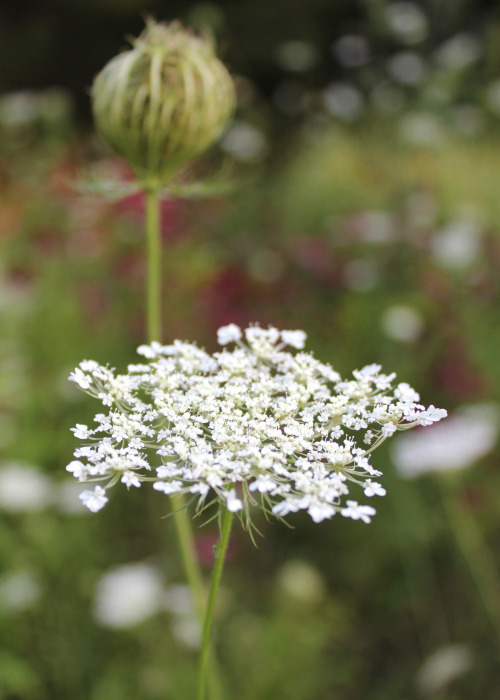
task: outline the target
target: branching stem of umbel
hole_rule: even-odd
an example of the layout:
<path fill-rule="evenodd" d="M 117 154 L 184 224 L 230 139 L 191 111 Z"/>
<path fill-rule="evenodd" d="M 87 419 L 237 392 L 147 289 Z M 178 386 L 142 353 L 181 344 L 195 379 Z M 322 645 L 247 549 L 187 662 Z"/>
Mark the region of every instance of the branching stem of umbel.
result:
<path fill-rule="evenodd" d="M 161 342 L 161 311 L 162 307 L 161 278 L 161 226 L 160 199 L 158 188 L 151 187 L 145 190 L 146 207 L 147 268 L 146 291 L 146 309 L 147 339 L 149 343 L 153 341 Z M 201 626 L 205 618 L 205 606 L 205 593 L 202 575 L 198 561 L 191 522 L 187 516 L 184 495 L 176 494 L 170 497 L 173 516 L 186 578 L 193 597 L 197 617 Z M 211 700 L 221 700 L 222 696 L 218 677 L 216 661 L 214 655 L 210 653 L 210 645 L 208 641 L 205 653 L 212 661 L 208 678 L 210 696 Z"/>

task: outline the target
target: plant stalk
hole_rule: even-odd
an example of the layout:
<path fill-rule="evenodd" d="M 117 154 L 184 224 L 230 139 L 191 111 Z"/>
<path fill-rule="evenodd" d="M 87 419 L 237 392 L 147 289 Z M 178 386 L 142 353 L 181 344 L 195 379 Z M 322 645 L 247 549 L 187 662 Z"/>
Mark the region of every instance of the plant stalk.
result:
<path fill-rule="evenodd" d="M 147 337 L 149 344 L 153 341 L 161 342 L 161 241 L 160 218 L 160 203 L 157 189 L 149 189 L 145 191 L 146 203 L 146 222 L 147 256 L 146 300 L 147 316 Z"/>
<path fill-rule="evenodd" d="M 217 594 L 221 578 L 230 535 L 233 517 L 233 513 L 226 508 L 224 508 L 221 527 L 220 538 L 215 548 L 215 559 L 205 617 L 203 628 L 202 645 L 200 655 L 197 700 L 204 700 L 208 666 L 210 657 L 211 643 L 211 637 L 214 613 Z"/>
<path fill-rule="evenodd" d="M 486 542 L 475 518 L 470 512 L 460 509 L 450 488 L 440 480 L 443 503 L 451 529 L 458 545 L 468 565 L 486 612 L 500 642 L 500 601 L 498 594 L 499 575 L 495 559 L 491 550 Z"/>
<path fill-rule="evenodd" d="M 147 339 L 149 343 L 153 341 L 161 342 L 162 317 L 161 308 L 161 247 L 160 202 L 158 189 L 154 187 L 145 188 L 146 208 L 147 269 L 146 292 L 146 311 Z M 186 503 L 183 495 L 175 494 L 170 497 L 172 505 L 172 516 L 174 520 L 180 551 L 187 582 L 192 594 L 197 618 L 202 625 L 205 615 L 205 589 L 196 551 L 193 531 L 190 520 L 186 516 Z M 213 658 L 209 676 L 209 687 L 211 700 L 220 700 L 222 696 L 218 676 L 216 662 Z"/>

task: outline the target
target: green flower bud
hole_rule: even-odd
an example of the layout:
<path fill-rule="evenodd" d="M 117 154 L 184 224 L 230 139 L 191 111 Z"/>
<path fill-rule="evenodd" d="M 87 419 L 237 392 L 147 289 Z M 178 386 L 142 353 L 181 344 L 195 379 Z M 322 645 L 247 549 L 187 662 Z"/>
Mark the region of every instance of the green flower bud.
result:
<path fill-rule="evenodd" d="M 235 108 L 235 88 L 230 74 L 215 54 L 214 45 L 209 39 L 195 36 L 178 23 L 160 24 L 150 20 L 142 34 L 133 43 L 133 48 L 114 57 L 96 77 L 92 89 L 93 112 L 97 130 L 105 141 L 128 161 L 145 187 L 156 188 L 165 184 L 173 173 L 203 152 L 220 136 Z"/>

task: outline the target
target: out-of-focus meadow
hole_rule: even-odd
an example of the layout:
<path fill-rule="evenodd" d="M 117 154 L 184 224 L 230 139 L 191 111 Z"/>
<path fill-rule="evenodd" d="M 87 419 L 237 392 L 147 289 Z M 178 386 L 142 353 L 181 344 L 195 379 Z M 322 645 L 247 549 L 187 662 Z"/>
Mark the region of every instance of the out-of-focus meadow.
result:
<path fill-rule="evenodd" d="M 85 92 L 96 71 L 124 45 L 123 36 L 140 28 L 140 11 L 213 27 L 238 85 L 239 108 L 235 120 L 214 152 L 205 158 L 204 172 L 231 160 L 233 191 L 210 199 L 165 200 L 162 211 L 165 340 L 187 339 L 214 351 L 216 328 L 230 322 L 306 330 L 314 353 L 344 374 L 374 361 L 418 389 L 424 403 L 446 407 L 451 417 L 438 426 L 398 437 L 374 459 L 388 491 L 371 526 L 335 518 L 316 526 L 307 516 L 291 516 L 292 530 L 277 522 L 258 522 L 263 535 L 256 550 L 246 532 L 235 529 L 218 612 L 217 635 L 228 698 L 247 700 L 385 700 L 497 698 L 500 673 L 500 454 L 496 444 L 500 412 L 500 16 L 485 3 L 342 2 L 276 3 L 121 3 L 107 2 L 32 3 L 21 21 L 14 3 L 3 10 L 0 127 L 0 700 L 184 700 L 193 696 L 198 632 L 183 578 L 165 498 L 160 493 L 114 492 L 109 506 L 94 516 L 78 502 L 78 488 L 64 471 L 77 444 L 70 427 L 93 420 L 94 404 L 66 381 L 70 370 L 84 357 L 124 368 L 145 338 L 142 196 L 112 197 L 88 193 L 88 182 L 103 175 L 126 181 L 130 174 L 93 134 Z M 213 524 L 196 530 L 200 557 L 208 573 L 215 534 Z M 96 32 L 77 42 L 78 28 Z"/>

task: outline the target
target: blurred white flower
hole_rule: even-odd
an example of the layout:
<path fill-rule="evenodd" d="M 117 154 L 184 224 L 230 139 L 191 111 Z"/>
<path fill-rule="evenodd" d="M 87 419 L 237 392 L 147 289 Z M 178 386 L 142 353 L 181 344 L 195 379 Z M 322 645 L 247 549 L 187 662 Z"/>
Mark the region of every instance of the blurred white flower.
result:
<path fill-rule="evenodd" d="M 177 584 L 172 584 L 165 589 L 163 599 L 163 604 L 165 608 L 172 613 L 182 616 L 189 616 L 194 614 L 194 608 L 192 594 L 188 586 Z"/>
<path fill-rule="evenodd" d="M 387 5 L 386 13 L 388 24 L 392 30 L 403 43 L 408 44 L 414 44 L 419 42 L 426 38 L 428 30 L 428 22 L 426 17 L 422 10 L 416 3 L 404 0 L 399 2 L 394 2 Z"/>
<path fill-rule="evenodd" d="M 442 44 L 436 53 L 436 60 L 442 66 L 450 70 L 460 70 L 475 62 L 480 58 L 482 52 L 481 45 L 477 37 L 471 34 L 465 33 L 459 33 Z"/>
<path fill-rule="evenodd" d="M 464 468 L 476 462 L 492 450 L 497 440 L 499 425 L 499 408 L 494 404 L 478 404 L 462 408 L 442 423 L 428 428 L 424 431 L 402 434 L 395 439 L 392 447 L 391 456 L 401 476 L 405 478 L 413 478 L 430 471 L 444 471 Z"/>
<path fill-rule="evenodd" d="M 419 337 L 423 329 L 424 323 L 422 316 L 416 310 L 409 306 L 401 305 L 394 305 L 385 310 L 381 319 L 381 326 L 387 336 L 395 340 L 406 342 L 413 342 Z"/>
<path fill-rule="evenodd" d="M 294 72 L 303 72 L 311 69 L 315 67 L 318 61 L 318 52 L 316 48 L 312 43 L 302 40 L 292 40 L 283 42 L 277 46 L 275 53 L 276 61 L 283 69 Z"/>
<path fill-rule="evenodd" d="M 482 229 L 479 223 L 473 220 L 462 219 L 454 221 L 449 224 L 436 233 L 431 242 L 431 249 L 433 257 L 442 267 L 456 269 L 465 269 L 476 262 L 480 254 L 482 238 L 481 239 Z"/>
<path fill-rule="evenodd" d="M 9 93 L 0 97 L 0 124 L 5 127 L 24 127 L 29 125 L 37 119 L 39 111 L 39 100 L 36 92 L 29 90 Z"/>
<path fill-rule="evenodd" d="M 446 143 L 447 139 L 447 132 L 438 118 L 431 113 L 423 112 L 406 112 L 399 120 L 398 130 L 400 139 L 407 144 L 415 146 L 440 147 Z"/>
<path fill-rule="evenodd" d="M 162 577 L 157 569 L 146 563 L 134 563 L 116 567 L 105 573 L 97 583 L 95 597 L 93 605 L 93 616 L 98 623 L 103 626 L 116 629 L 133 627 L 154 615 L 164 607 L 164 594 Z"/>
<path fill-rule="evenodd" d="M 266 139 L 261 131 L 250 123 L 236 120 L 232 124 L 221 139 L 221 147 L 227 152 L 231 153 L 237 160 L 246 161 L 251 161 L 256 160 L 263 155 L 267 147 Z"/>
<path fill-rule="evenodd" d="M 32 607 L 39 599 L 41 595 L 41 588 L 39 580 L 36 574 L 32 571 L 28 570 L 4 573 L 0 578 L 0 609 L 12 612 L 21 612 Z"/>
<path fill-rule="evenodd" d="M 427 68 L 423 59 L 420 55 L 412 51 L 406 51 L 397 53 L 389 59 L 387 66 L 389 72 L 396 81 L 405 85 L 416 85 L 422 82 L 426 76 L 427 72 Z"/>
<path fill-rule="evenodd" d="M 174 636 L 181 644 L 190 649 L 198 649 L 201 641 L 201 628 L 194 609 L 192 594 L 188 586 L 175 584 L 167 587 L 164 594 L 164 607 L 174 616 L 171 622 L 171 628 Z"/>
<path fill-rule="evenodd" d="M 394 240 L 396 233 L 396 224 L 393 216 L 388 212 L 381 210 L 368 210 L 362 212 L 355 217 L 354 222 L 356 232 L 361 240 L 365 242 L 377 244 L 382 244 L 390 242 Z"/>
<path fill-rule="evenodd" d="M 198 620 L 194 617 L 181 617 L 173 620 L 171 624 L 172 631 L 176 639 L 189 649 L 196 650 L 201 646 L 201 628 Z"/>
<path fill-rule="evenodd" d="M 319 603 L 324 598 L 326 587 L 325 582 L 321 574 L 317 569 L 307 562 L 302 560 L 290 560 L 283 565 L 279 573 L 277 581 L 279 587 L 287 596 L 296 600 L 300 603 L 311 604 Z"/>
<path fill-rule="evenodd" d="M 362 94 L 357 87 L 348 83 L 339 83 L 331 83 L 323 93 L 323 103 L 328 113 L 344 121 L 351 121 L 359 117 L 363 110 L 364 102 Z"/>
<path fill-rule="evenodd" d="M 58 510 L 66 515 L 78 515 L 87 514 L 88 510 L 82 502 L 80 498 L 81 488 L 79 484 L 68 480 L 57 484 L 55 495 L 55 503 Z"/>
<path fill-rule="evenodd" d="M 416 680 L 417 686 L 421 694 L 427 696 L 437 694 L 444 690 L 448 684 L 458 677 L 469 671 L 473 663 L 473 657 L 468 647 L 463 644 L 453 644 L 439 649 L 426 659 L 420 668 L 417 673 Z"/>
<path fill-rule="evenodd" d="M 8 462 L 0 465 L 0 508 L 10 512 L 38 511 L 50 505 L 53 499 L 53 483 L 51 479 L 37 468 L 21 462 Z"/>
<path fill-rule="evenodd" d="M 39 111 L 39 116 L 46 125 L 60 128 L 71 120 L 74 110 L 74 106 L 73 97 L 69 91 L 60 87 L 52 87 L 44 90 L 38 93 L 39 103 L 38 107 Z"/>
<path fill-rule="evenodd" d="M 50 126 L 54 125 L 58 126 L 66 124 L 71 118 L 73 109 L 73 102 L 70 93 L 61 88 L 50 88 L 42 91 L 34 91 L 28 90 L 8 93 L 0 97 L 0 125 L 6 128 L 19 129 L 31 126 L 39 120 Z"/>

